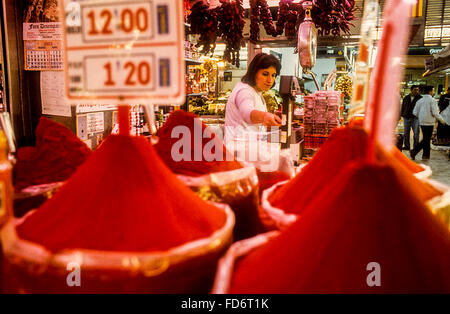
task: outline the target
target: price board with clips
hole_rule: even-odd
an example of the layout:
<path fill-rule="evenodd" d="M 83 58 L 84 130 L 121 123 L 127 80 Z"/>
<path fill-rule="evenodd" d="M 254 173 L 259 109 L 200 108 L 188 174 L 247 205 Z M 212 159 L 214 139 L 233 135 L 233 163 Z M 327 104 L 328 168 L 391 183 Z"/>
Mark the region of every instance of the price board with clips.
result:
<path fill-rule="evenodd" d="M 70 101 L 78 103 L 107 104 L 125 104 L 129 103 L 152 104 L 180 104 L 184 102 L 184 70 L 183 57 L 184 27 L 182 23 L 183 5 L 179 0 L 142 0 L 74 1 L 64 0 L 64 17 L 66 65 L 66 98 Z"/>

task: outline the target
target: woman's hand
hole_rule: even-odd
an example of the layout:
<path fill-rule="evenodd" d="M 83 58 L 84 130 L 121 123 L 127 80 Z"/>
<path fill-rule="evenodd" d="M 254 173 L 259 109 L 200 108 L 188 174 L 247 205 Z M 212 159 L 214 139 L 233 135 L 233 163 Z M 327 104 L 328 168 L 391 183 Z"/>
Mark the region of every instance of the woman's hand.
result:
<path fill-rule="evenodd" d="M 255 124 L 260 123 L 264 125 L 265 126 L 281 126 L 281 119 L 277 116 L 271 113 L 257 110 L 253 110 L 250 115 L 251 122 Z"/>
<path fill-rule="evenodd" d="M 265 126 L 281 126 L 281 120 L 277 115 L 267 112 L 266 111 L 262 124 Z"/>

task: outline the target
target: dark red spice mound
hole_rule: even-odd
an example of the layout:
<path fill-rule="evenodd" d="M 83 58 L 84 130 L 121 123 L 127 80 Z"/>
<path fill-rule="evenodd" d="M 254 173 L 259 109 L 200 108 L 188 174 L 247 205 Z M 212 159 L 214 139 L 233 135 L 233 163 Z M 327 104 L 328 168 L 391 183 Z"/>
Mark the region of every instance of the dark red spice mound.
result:
<path fill-rule="evenodd" d="M 57 194 L 26 219 L 17 229 L 19 237 L 41 244 L 51 251 L 80 248 L 97 250 L 147 252 L 165 250 L 202 238 L 210 236 L 225 224 L 226 217 L 224 212 L 202 200 L 176 178 L 160 159 L 152 146 L 143 138 L 117 135 L 108 137 L 102 144 L 61 189 Z"/>
<path fill-rule="evenodd" d="M 269 200 L 273 206 L 280 208 L 290 213 L 300 214 L 308 203 L 314 199 L 319 191 L 332 180 L 343 167 L 351 161 L 365 156 L 367 139 L 367 134 L 362 128 L 355 127 L 351 128 L 338 128 L 334 129 L 330 136 L 314 157 L 303 170 L 284 186 L 278 189 L 270 195 Z"/>
<path fill-rule="evenodd" d="M 244 257 L 237 263 L 229 293 L 450 293 L 450 234 L 448 230 L 411 190 L 408 181 L 390 166 L 382 165 L 369 165 L 362 162 L 355 162 L 343 169 L 319 194 L 304 212 L 301 218 L 288 228 L 278 237 Z M 369 287 L 367 283 L 368 276 L 373 272 L 373 268 L 366 269 L 371 261 L 380 265 L 380 286 Z"/>
<path fill-rule="evenodd" d="M 266 189 L 270 188 L 270 187 L 279 182 L 289 180 L 290 176 L 284 172 L 280 171 L 268 172 L 264 172 L 256 168 L 259 182 L 259 189 L 260 195 Z"/>
<path fill-rule="evenodd" d="M 315 199 L 318 192 L 331 182 L 340 170 L 350 162 L 365 158 L 368 140 L 368 136 L 365 130 L 357 126 L 352 127 L 338 128 L 333 131 L 329 138 L 322 147 L 304 169 L 293 179 L 285 185 L 281 187 L 269 196 L 269 200 L 273 206 L 280 208 L 289 213 L 302 214 L 309 203 Z M 377 160 L 390 165 L 404 177 L 407 179 L 415 193 L 423 202 L 441 194 L 443 194 L 430 185 L 419 180 L 413 176 L 409 168 L 399 159 L 387 153 L 381 148 L 377 146 Z"/>
<path fill-rule="evenodd" d="M 242 168 L 242 165 L 232 157 L 228 156 L 227 162 L 227 150 L 221 139 L 213 133 L 205 139 L 202 135 L 207 127 L 196 115 L 182 110 L 177 110 L 172 113 L 157 134 L 159 138 L 159 142 L 154 146 L 161 158 L 165 163 L 174 173 L 192 176 L 198 176 L 216 172 L 235 170 Z M 183 135 L 173 138 L 172 133 L 175 128 L 180 126 L 184 126 L 188 128 L 190 133 L 190 151 L 188 151 L 189 161 L 183 160 L 175 161 L 172 155 L 172 149 L 176 143 L 184 139 Z M 194 125 L 197 124 L 201 134 L 197 134 L 197 140 L 195 137 L 195 130 Z M 215 147 L 220 149 L 216 156 L 221 156 L 222 161 L 215 159 L 216 153 Z M 216 144 L 216 145 L 211 144 L 213 138 Z M 187 153 L 180 149 L 180 154 Z"/>
<path fill-rule="evenodd" d="M 34 185 L 50 183 L 67 180 L 76 170 L 89 156 L 91 152 L 87 145 L 83 142 L 65 126 L 44 117 L 41 117 L 36 130 L 36 147 L 21 147 L 17 153 L 17 162 L 14 169 L 14 184 L 17 191 L 29 186 Z"/>

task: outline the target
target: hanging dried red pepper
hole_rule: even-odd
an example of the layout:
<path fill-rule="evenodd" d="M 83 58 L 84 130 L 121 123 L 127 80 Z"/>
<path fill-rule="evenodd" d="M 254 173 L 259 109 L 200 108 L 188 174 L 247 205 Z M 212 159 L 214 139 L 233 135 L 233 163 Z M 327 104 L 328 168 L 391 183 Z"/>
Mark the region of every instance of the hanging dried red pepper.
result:
<path fill-rule="evenodd" d="M 204 46 L 203 53 L 214 52 L 214 45 L 217 36 L 223 36 L 227 46 L 224 58 L 236 64 L 230 52 L 235 52 L 243 37 L 244 11 L 242 7 L 242 0 L 220 0 L 221 6 L 210 10 L 208 5 L 198 1 L 192 8 L 192 12 L 189 18 L 192 32 L 200 35 L 199 45 Z M 273 18 L 266 0 L 250 0 L 250 41 L 255 43 L 259 41 L 260 23 L 262 22 L 267 34 L 276 37 L 284 32 L 290 41 L 296 39 L 297 26 L 304 17 L 304 12 L 301 5 L 305 0 L 295 3 L 291 0 L 280 0 L 276 25 L 273 24 Z M 339 1 L 335 0 L 313 0 L 312 18 L 321 35 L 330 35 L 339 36 L 341 32 L 349 33 L 352 20 L 356 19 L 355 13 L 356 9 L 354 0 Z"/>

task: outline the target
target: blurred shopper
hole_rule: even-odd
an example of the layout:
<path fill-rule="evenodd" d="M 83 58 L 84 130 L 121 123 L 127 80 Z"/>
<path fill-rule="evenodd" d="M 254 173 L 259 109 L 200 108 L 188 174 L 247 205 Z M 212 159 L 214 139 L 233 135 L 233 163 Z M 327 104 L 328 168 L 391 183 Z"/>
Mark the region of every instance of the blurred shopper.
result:
<path fill-rule="evenodd" d="M 446 123 L 446 125 L 441 123 L 438 124 L 437 131 L 437 145 L 441 144 L 446 145 L 450 144 L 450 127 L 449 125 L 450 121 L 446 120 L 446 118 L 448 115 L 447 113 L 450 101 L 450 85 L 447 90 L 447 93 L 442 95 L 439 100 L 438 104 L 439 110 L 439 112 L 444 119 Z"/>
<path fill-rule="evenodd" d="M 416 156 L 423 148 L 422 160 L 429 160 L 430 156 L 430 148 L 431 138 L 436 120 L 436 119 L 445 125 L 445 122 L 443 118 L 439 113 L 439 109 L 436 101 L 433 97 L 434 93 L 434 87 L 430 86 L 426 86 L 424 89 L 424 95 L 416 104 L 414 108 L 413 113 L 418 119 L 420 127 L 422 131 L 423 138 L 410 152 L 411 157 L 414 161 Z"/>
<path fill-rule="evenodd" d="M 419 123 L 417 117 L 413 115 L 413 111 L 416 104 L 418 100 L 423 97 L 419 94 L 419 88 L 416 84 L 411 87 L 411 93 L 403 98 L 401 110 L 401 116 L 403 117 L 404 127 L 404 149 L 410 151 L 410 133 L 412 128 L 414 136 L 414 146 L 418 145 L 419 141 L 420 132 Z"/>

